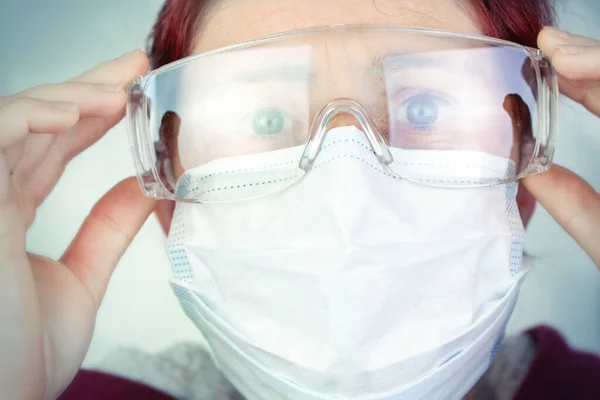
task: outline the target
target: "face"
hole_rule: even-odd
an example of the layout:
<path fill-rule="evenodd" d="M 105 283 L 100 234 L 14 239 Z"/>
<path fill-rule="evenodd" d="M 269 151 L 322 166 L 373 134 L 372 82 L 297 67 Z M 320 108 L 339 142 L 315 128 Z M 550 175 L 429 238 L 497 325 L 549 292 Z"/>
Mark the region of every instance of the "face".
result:
<path fill-rule="evenodd" d="M 195 54 L 280 32 L 313 27 L 340 24 L 390 24 L 421 27 L 477 34 L 484 34 L 471 18 L 467 6 L 452 0 L 314 0 L 218 0 L 208 10 L 200 22 L 200 29 L 195 40 L 192 53 Z M 159 216 L 172 212 L 165 205 Z M 339 114 L 337 123 L 341 125 L 347 124 Z M 168 227 L 168 218 L 162 217 L 163 227 Z M 512 108 L 509 103 L 506 108 Z"/>
<path fill-rule="evenodd" d="M 197 54 L 217 48 L 276 33 L 298 29 L 337 24 L 394 24 L 446 30 L 468 33 L 483 34 L 482 30 L 471 18 L 467 4 L 449 0 L 431 0 L 426 2 L 414 0 L 256 0 L 249 1 L 222 0 L 210 4 L 200 21 L 200 29 L 195 39 L 192 53 Z M 534 201 L 525 191 L 520 191 L 518 199 L 523 220 L 526 224 L 533 211 Z M 164 229 L 168 229 L 173 204 L 160 206 L 158 214 Z M 348 116 L 338 115 L 334 122 L 341 125 L 349 123 L 343 118 L 353 118 Z M 504 107 L 513 108 L 509 103 Z M 518 157 L 513 154 L 511 158 Z"/>

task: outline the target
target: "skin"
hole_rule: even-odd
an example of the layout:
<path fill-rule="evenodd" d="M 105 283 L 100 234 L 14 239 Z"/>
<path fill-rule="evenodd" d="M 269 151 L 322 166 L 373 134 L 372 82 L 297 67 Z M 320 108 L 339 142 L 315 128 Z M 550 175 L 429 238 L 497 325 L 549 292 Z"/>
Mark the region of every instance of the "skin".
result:
<path fill-rule="evenodd" d="M 318 0 L 296 1 L 261 0 L 250 2 L 240 2 L 227 0 L 213 6 L 200 23 L 201 28 L 193 48 L 193 53 L 198 53 L 250 39 L 284 31 L 334 24 L 359 24 L 364 23 L 409 25 L 445 29 L 468 33 L 481 33 L 480 29 L 469 17 L 466 11 L 445 0 L 436 0 L 425 2 L 406 0 L 397 1 L 363 0 L 334 1 L 324 2 Z M 375 6 L 385 9 L 385 14 L 379 11 Z M 243 29 L 238 29 L 243 25 Z"/>
<path fill-rule="evenodd" d="M 115 266 L 139 229 L 158 204 L 142 195 L 134 179 L 128 179 L 116 185 L 93 208 L 69 247 L 59 261 L 26 252 L 26 233 L 32 222 L 37 208 L 54 187 L 69 161 L 98 140 L 123 117 L 125 102 L 124 85 L 148 70 L 148 59 L 142 52 L 134 52 L 99 66 L 65 83 L 38 87 L 0 99 L 0 327 L 0 392 L 5 398 L 26 399 L 55 398 L 69 384 L 82 362 L 90 343 L 97 311 Z M 476 33 L 478 29 L 465 12 L 452 2 L 442 0 L 427 2 L 404 0 L 378 0 L 374 3 L 370 0 L 306 0 L 235 2 L 227 0 L 207 14 L 194 48 L 197 52 L 278 31 L 334 23 L 395 23 L 443 28 Z M 523 179 L 524 186 L 575 239 L 596 263 L 600 266 L 600 248 L 592 243 L 600 234 L 600 196 L 582 179 L 564 168 L 555 166 L 549 172 Z M 564 94 L 581 103 L 591 112 L 600 116 L 600 42 L 588 38 L 565 35 L 554 29 L 545 29 L 539 36 L 539 47 L 551 57 L 561 77 L 560 86 Z M 165 227 L 170 217 L 171 205 L 163 202 L 156 211 Z"/>
<path fill-rule="evenodd" d="M 467 33 L 482 34 L 480 27 L 469 17 L 468 10 L 446 0 L 434 0 L 425 2 L 412 0 L 356 0 L 323 2 L 318 0 L 299 1 L 262 0 L 247 2 L 225 0 L 210 5 L 207 12 L 199 22 L 200 28 L 193 45 L 192 54 L 198 54 L 210 50 L 275 33 L 298 29 L 335 24 L 396 24 L 448 30 Z M 174 206 L 173 201 L 160 201 L 156 213 L 165 232 L 168 233 Z M 522 218 L 527 221 L 532 214 L 535 203 L 524 189 L 519 197 Z M 347 115 L 338 115 L 332 122 L 331 127 L 355 124 L 355 120 Z M 180 169 L 178 176 L 184 170 Z"/>

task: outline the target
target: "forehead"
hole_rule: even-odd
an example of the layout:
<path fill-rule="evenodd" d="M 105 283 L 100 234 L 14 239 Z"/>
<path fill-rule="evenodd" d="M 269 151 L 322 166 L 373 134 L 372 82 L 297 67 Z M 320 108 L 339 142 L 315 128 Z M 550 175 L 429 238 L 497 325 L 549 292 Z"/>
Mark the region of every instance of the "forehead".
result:
<path fill-rule="evenodd" d="M 395 24 L 456 31 L 470 33 L 482 33 L 480 29 L 470 17 L 466 1 L 456 0 L 284 0 L 213 0 L 215 1 L 201 21 L 201 27 L 194 46 L 193 53 L 198 53 L 279 32 L 335 24 Z"/>

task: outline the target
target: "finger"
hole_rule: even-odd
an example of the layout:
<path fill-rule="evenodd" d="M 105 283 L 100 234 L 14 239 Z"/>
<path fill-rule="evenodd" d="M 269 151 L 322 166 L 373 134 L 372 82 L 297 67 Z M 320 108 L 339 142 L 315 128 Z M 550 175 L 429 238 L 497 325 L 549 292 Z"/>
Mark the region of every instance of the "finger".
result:
<path fill-rule="evenodd" d="M 57 136 L 54 144 L 57 150 L 62 154 L 64 159 L 69 161 L 102 138 L 105 134 L 123 119 L 125 113 L 122 109 L 120 112 L 103 118 L 89 118 L 81 120 L 74 128 Z"/>
<path fill-rule="evenodd" d="M 76 98 L 80 100 L 85 97 L 78 88 L 87 88 L 88 91 L 103 90 L 109 94 L 109 99 L 93 96 L 88 97 L 96 99 L 96 103 L 84 103 L 81 117 L 85 118 L 74 128 L 56 138 L 44 141 L 47 146 L 54 146 L 44 159 L 37 158 L 23 164 L 24 176 L 29 177 L 34 174 L 28 181 L 39 184 L 26 201 L 38 205 L 46 196 L 64 170 L 65 164 L 76 155 L 94 143 L 100 138 L 122 118 L 125 112 L 125 95 L 122 87 L 135 77 L 147 71 L 149 65 L 147 56 L 143 52 L 137 51 L 125 55 L 94 68 L 64 84 L 58 85 L 49 85 L 33 89 L 30 93 L 40 97 L 67 98 Z M 37 169 L 41 162 L 45 168 Z M 96 87 L 89 83 L 101 85 Z M 103 118 L 92 118 L 101 116 Z"/>
<path fill-rule="evenodd" d="M 123 113 L 104 118 L 90 118 L 82 120 L 72 129 L 55 137 L 48 147 L 45 154 L 36 165 L 31 166 L 28 177 L 21 185 L 27 195 L 23 200 L 25 206 L 30 206 L 33 210 L 40 205 L 48 195 L 64 171 L 68 163 L 81 152 L 96 142 L 110 129 L 122 119 Z M 33 222 L 34 215 L 29 215 L 26 221 L 27 226 Z M 22 172 L 16 170 L 15 174 Z M 28 167 L 24 164 L 23 168 Z"/>
<path fill-rule="evenodd" d="M 78 104 L 80 114 L 80 118 L 111 115 L 119 111 L 125 105 L 125 93 L 120 85 L 111 84 L 68 82 L 67 83 L 46 85 L 36 87 L 17 94 L 13 97 L 26 97 L 50 101 L 68 102 Z"/>
<path fill-rule="evenodd" d="M 571 99 L 583 105 L 587 110 L 600 117 L 600 81 L 585 80 L 581 81 L 573 80 L 560 76 L 559 77 L 559 86 L 561 93 L 562 93 Z"/>
<path fill-rule="evenodd" d="M 544 28 L 540 33 L 538 37 L 538 46 L 551 60 L 558 73 L 564 77 L 573 80 L 600 80 L 600 41 L 590 38 L 573 35 L 555 28 Z"/>
<path fill-rule="evenodd" d="M 164 232 L 164 233 L 168 235 L 175 207 L 175 202 L 170 200 L 159 200 L 155 212 L 155 213 Z"/>
<path fill-rule="evenodd" d="M 109 109 L 115 112 L 110 113 L 102 118 L 90 118 L 86 120 L 82 120 L 78 126 L 60 137 L 55 144 L 60 154 L 64 154 L 62 158 L 68 161 L 98 140 L 119 121 L 123 118 L 125 111 L 125 97 L 122 90 L 118 109 Z M 138 50 L 124 55 L 116 59 L 100 65 L 70 80 L 74 83 L 82 82 L 108 84 L 124 86 L 136 77 L 146 72 L 149 67 L 148 57 L 143 52 Z"/>
<path fill-rule="evenodd" d="M 549 213 L 577 242 L 600 268 L 600 248 L 598 240 L 600 236 L 600 195 L 584 180 L 572 172 L 562 167 L 554 165 L 548 172 L 523 178 L 523 183 L 526 188 Z"/>
<path fill-rule="evenodd" d="M 560 75 L 571 80 L 589 80 L 596 81 L 600 80 L 600 46 L 590 47 L 575 46 L 569 45 L 560 46 L 551 59 L 555 68 Z"/>
<path fill-rule="evenodd" d="M 74 157 L 101 138 L 104 134 L 123 118 L 125 114 L 125 99 L 123 90 L 119 110 L 102 118 L 90 118 L 82 121 L 73 129 L 58 138 L 56 142 L 56 147 L 64 160 L 68 161 Z M 116 59 L 100 65 L 70 80 L 70 82 L 106 83 L 124 86 L 136 77 L 146 72 L 149 67 L 148 57 L 143 52 L 138 50 L 124 55 Z M 65 168 L 59 165 L 59 171 Z M 37 197 L 46 197 L 42 195 Z M 45 192 L 45 189 L 40 192 Z"/>
<path fill-rule="evenodd" d="M 118 58 L 95 67 L 76 77 L 70 80 L 72 82 L 111 83 L 124 86 L 137 77 L 147 72 L 149 67 L 149 61 L 147 55 L 139 49 L 125 54 Z"/>
<path fill-rule="evenodd" d="M 137 51 L 125 55 L 117 59 L 103 64 L 69 81 L 69 83 L 79 83 L 86 82 L 90 83 L 113 84 L 120 86 L 117 92 L 118 100 L 112 103 L 106 108 L 99 108 L 84 109 L 84 118 L 102 114 L 102 118 L 91 118 L 82 120 L 81 129 L 74 128 L 64 137 L 73 143 L 65 141 L 60 148 L 67 150 L 62 152 L 50 152 L 41 163 L 49 167 L 45 172 L 35 168 L 40 165 L 40 159 L 36 159 L 25 167 L 33 172 L 33 182 L 43 182 L 38 189 L 31 194 L 27 200 L 32 203 L 39 204 L 51 189 L 64 169 L 66 162 L 75 155 L 96 141 L 124 115 L 125 96 L 122 87 L 137 76 L 147 71 L 149 65 L 147 56 L 143 52 Z M 55 113 L 46 118 L 47 112 L 31 113 L 23 112 L 26 118 L 13 118 L 9 127 L 0 131 L 0 147 L 4 138 L 4 148 L 27 136 L 29 125 L 32 125 L 31 133 L 58 133 L 73 127 L 80 117 L 79 112 L 67 123 Z M 28 108 L 21 104 L 32 101 L 12 98 L 0 98 L 0 122 L 7 119 L 7 115 L 16 109 Z M 50 138 L 43 141 L 52 147 L 56 142 L 56 138 Z M 16 159 L 20 158 L 21 151 L 13 155 L 10 161 L 14 163 Z M 58 90 L 59 95 L 70 97 L 63 91 Z M 87 137 L 78 133 L 92 133 Z M 3 165 L 8 163 L 3 158 Z M 22 105 L 16 108 L 15 103 Z M 38 103 L 44 101 L 37 98 Z M 109 91 L 115 90 L 111 86 Z M 46 179 L 49 175 L 53 179 Z"/>
<path fill-rule="evenodd" d="M 29 135 L 22 141 L 9 147 L 6 152 L 8 162 L 12 172 L 12 177 L 16 185 L 21 186 L 31 174 L 34 169 L 38 167 L 48 152 L 49 147 L 60 134 L 37 134 L 33 135 Z"/>
<path fill-rule="evenodd" d="M 88 289 L 97 306 L 100 304 L 113 271 L 119 260 L 156 205 L 156 201 L 146 197 L 142 194 L 135 178 L 129 178 L 116 185 L 95 205 L 61 260 L 84 284 Z"/>
<path fill-rule="evenodd" d="M 101 116 L 112 116 L 124 110 L 125 95 L 118 85 L 112 85 L 81 83 L 69 83 L 65 84 L 40 86 L 4 99 L 6 104 L 20 98 L 32 98 L 46 101 L 75 103 L 79 112 L 79 118 L 85 118 Z M 29 172 L 33 170 L 43 160 L 44 152 L 48 150 L 48 145 L 54 140 L 54 136 L 44 137 L 35 135 L 26 140 L 28 147 L 27 158 L 21 161 L 13 172 L 18 176 L 29 176 Z M 9 165 L 15 166 L 23 153 L 23 149 L 13 149 L 6 155 L 9 159 Z M 11 118 L 15 123 L 14 113 L 9 109 L 7 118 Z M 59 132 L 61 128 L 68 128 L 62 124 L 55 132 Z M 36 113 L 37 118 L 42 116 Z M 44 132 L 42 130 L 36 133 Z"/>
<path fill-rule="evenodd" d="M 591 112 L 600 116 L 600 40 L 574 35 L 555 28 L 547 28 L 542 30 L 538 38 L 538 46 L 551 60 L 559 75 L 559 87 L 561 92 L 573 100 L 581 104 Z"/>
<path fill-rule="evenodd" d="M 538 45 L 540 48 L 546 55 L 551 56 L 559 45 L 568 44 L 582 46 L 586 47 L 591 46 L 600 46 L 600 40 L 574 34 L 567 32 L 555 27 L 544 27 L 538 37 Z"/>
<path fill-rule="evenodd" d="M 529 222 L 530 221 L 536 206 L 536 201 L 534 197 L 528 192 L 524 185 L 520 185 L 518 191 L 516 200 L 520 215 L 522 221 L 524 226 L 527 227 Z"/>
<path fill-rule="evenodd" d="M 79 119 L 79 113 L 77 104 L 60 102 L 51 102 L 43 100 L 22 97 L 24 98 L 12 98 L 7 102 L 0 106 L 0 148 L 6 148 L 11 145 L 24 138 L 29 133 L 58 133 L 75 125 Z"/>

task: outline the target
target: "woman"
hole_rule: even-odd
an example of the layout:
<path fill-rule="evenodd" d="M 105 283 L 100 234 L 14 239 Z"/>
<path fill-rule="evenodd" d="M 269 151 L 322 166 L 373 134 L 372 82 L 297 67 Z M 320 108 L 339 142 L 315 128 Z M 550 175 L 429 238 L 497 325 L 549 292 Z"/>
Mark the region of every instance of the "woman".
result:
<path fill-rule="evenodd" d="M 56 397 L 68 384 L 77 371 L 89 343 L 96 311 L 114 266 L 147 216 L 156 208 L 155 200 L 141 196 L 135 182 L 128 180 L 118 185 L 98 203 L 63 257 L 57 262 L 26 253 L 24 236 L 37 207 L 53 187 L 66 162 L 100 137 L 123 116 L 125 94 L 122 87 L 148 70 L 148 58 L 137 51 L 96 68 L 64 84 L 40 87 L 0 100 L 1 145 L 4 149 L 2 191 L 2 282 L 11 282 L 1 290 L 6 295 L 1 314 L 3 361 L 2 371 L 2 393 L 8 398 Z M 216 3 L 206 7 L 192 1 L 169 1 L 159 19 L 150 56 L 154 68 L 188 55 L 272 33 L 331 24 L 396 24 L 491 35 L 534 47 L 541 27 L 551 23 L 547 4 L 540 2 L 528 8 L 517 2 L 472 2 L 460 6 L 445 0 L 419 7 L 409 2 L 336 2 L 318 3 L 296 2 L 276 3 L 263 0 L 258 2 Z M 596 263 L 600 263 L 600 255 L 593 241 L 600 228 L 600 206 L 597 193 L 578 177 L 558 166 L 549 171 L 522 179 L 523 185 L 578 242 Z M 571 36 L 554 29 L 544 29 L 537 39 L 539 46 L 552 60 L 560 76 L 560 90 L 596 114 L 600 113 L 598 98 L 598 43 L 590 39 Z M 533 199 L 523 190 L 519 195 L 522 220 L 526 221 L 531 214 Z M 168 227 L 172 209 L 164 201 L 157 210 L 164 227 Z M 61 134 L 55 137 L 36 135 L 39 133 Z"/>

